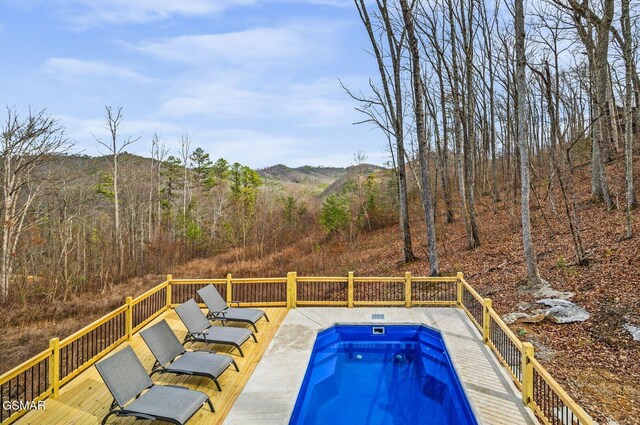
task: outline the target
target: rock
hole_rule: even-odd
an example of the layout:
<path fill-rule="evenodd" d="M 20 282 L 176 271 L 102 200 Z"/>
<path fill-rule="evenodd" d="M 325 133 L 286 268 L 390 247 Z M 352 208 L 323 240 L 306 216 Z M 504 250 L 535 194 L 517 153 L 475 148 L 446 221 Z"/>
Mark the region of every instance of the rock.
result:
<path fill-rule="evenodd" d="M 555 290 L 549 286 L 543 286 L 536 291 L 532 293 L 536 298 L 553 299 L 567 300 L 571 299 L 575 294 L 571 292 L 563 292 Z"/>
<path fill-rule="evenodd" d="M 531 315 L 521 320 L 522 323 L 538 323 L 544 320 L 547 316 L 548 312 L 547 311 L 536 314 L 532 315 Z"/>
<path fill-rule="evenodd" d="M 522 301 L 517 304 L 517 308 L 522 311 L 529 311 L 536 308 L 538 306 L 534 303 Z"/>
<path fill-rule="evenodd" d="M 569 301 L 561 299 L 541 299 L 537 303 L 550 307 L 546 312 L 546 318 L 552 322 L 561 324 L 565 323 L 582 322 L 587 320 L 590 318 L 590 314 L 583 308 Z"/>
<path fill-rule="evenodd" d="M 625 323 L 623 326 L 626 331 L 630 333 L 634 341 L 640 341 L 640 327 L 634 326 L 629 323 Z"/>
<path fill-rule="evenodd" d="M 520 312 L 513 312 L 502 316 L 502 319 L 507 325 L 515 323 L 517 320 L 525 318 L 530 316 L 528 314 Z"/>
<path fill-rule="evenodd" d="M 536 323 L 541 322 L 545 318 L 547 314 L 546 310 L 542 311 L 535 311 L 531 314 L 520 312 L 513 312 L 502 316 L 503 321 L 507 324 L 512 324 L 516 322 L 527 323 Z"/>

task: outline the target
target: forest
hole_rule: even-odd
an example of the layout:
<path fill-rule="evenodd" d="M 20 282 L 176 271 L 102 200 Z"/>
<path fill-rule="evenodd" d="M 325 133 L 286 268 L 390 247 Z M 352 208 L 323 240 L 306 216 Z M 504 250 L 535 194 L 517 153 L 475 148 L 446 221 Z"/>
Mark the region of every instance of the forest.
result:
<path fill-rule="evenodd" d="M 97 157 L 69 153 L 73 147 L 58 122 L 43 112 L 20 117 L 15 110 L 8 109 L 7 125 L 4 129 L 4 184 L 2 282 L 2 301 L 26 303 L 36 300 L 65 300 L 87 291 L 107 291 L 128 278 L 153 273 L 160 274 L 191 259 L 208 257 L 235 250 L 243 256 L 257 254 L 264 256 L 282 249 L 302 231 L 315 231 L 322 234 L 352 233 L 393 221 L 392 214 L 383 212 L 394 196 L 389 170 L 364 164 L 365 154 L 355 155 L 350 169 L 326 168 L 328 176 L 323 176 L 324 167 L 302 167 L 302 176 L 310 178 L 297 184 L 288 176 L 278 176 L 277 166 L 258 171 L 238 163 L 229 164 L 223 157 L 214 161 L 202 148 L 192 146 L 187 133 L 179 141 L 180 151 L 172 154 L 156 134 L 150 142 L 150 155 L 146 158 L 126 153 L 125 148 L 141 141 L 120 135 L 119 130 L 124 123 L 123 109 L 107 107 L 105 123 L 112 137 L 107 141 L 95 140 L 108 154 Z M 321 176 L 312 180 L 309 171 Z"/>
<path fill-rule="evenodd" d="M 572 290 L 599 322 L 595 328 L 521 325 L 519 336 L 534 336 L 557 351 L 556 370 L 572 395 L 589 406 L 596 419 L 637 423 L 640 386 L 621 383 L 628 374 L 638 379 L 627 356 L 637 356 L 640 338 L 640 301 L 629 287 L 637 278 L 639 228 L 635 184 L 640 130 L 639 3 L 628 0 L 453 1 L 353 0 L 372 62 L 368 87 L 339 83 L 362 117 L 355 125 L 374 128 L 386 137 L 389 162 L 386 167 L 368 166 L 365 152 L 355 152 L 347 169 L 309 167 L 256 169 L 213 156 L 184 133 L 172 152 L 159 133 L 148 141 L 123 131 L 127 108 L 105 106 L 104 123 L 110 137 L 94 140 L 103 156 L 91 157 L 78 153 L 60 121 L 45 111 L 6 109 L 0 137 L 3 239 L 0 260 L 0 300 L 7 328 L 13 320 L 24 326 L 39 320 L 25 312 L 28 302 L 58 301 L 76 306 L 73 314 L 52 313 L 52 317 L 92 317 L 79 306 L 85 294 L 101 294 L 107 302 L 100 310 L 122 301 L 121 284 L 147 289 L 157 276 L 178 270 L 195 277 L 222 277 L 228 272 L 280 276 L 291 266 L 307 274 L 411 270 L 430 277 L 464 271 L 476 277 L 485 291 L 503 292 L 502 307 L 515 310 L 517 298 L 529 299 L 538 289 Z M 580 365 L 609 373 L 596 384 L 570 368 L 572 352 L 583 343 L 572 334 L 591 340 L 592 332 L 612 338 L 594 337 L 594 361 L 578 355 Z M 34 351 L 27 348 L 14 352 L 8 361 L 16 364 Z M 127 147 L 148 145 L 148 157 L 131 155 Z M 610 391 L 618 393 L 615 401 L 605 401 Z M 624 304 L 624 312 L 615 312 L 614 304 Z"/>
<path fill-rule="evenodd" d="M 552 0 L 523 4 L 438 1 L 415 3 L 359 0 L 354 3 L 371 43 L 369 48 L 378 68 L 366 87 L 343 87 L 364 118 L 356 124 L 377 126 L 387 137 L 392 175 L 382 180 L 398 188 L 384 191 L 384 205 L 394 205 L 402 232 L 404 262 L 414 260 L 409 215 L 409 187 L 415 183 L 423 206 L 431 275 L 439 275 L 436 215 L 437 207 L 446 212 L 446 222 L 463 221 L 469 250 L 484 242 L 477 225 L 476 194 L 491 194 L 494 212 L 500 199 L 520 211 L 528 281 L 535 285 L 544 282 L 537 268 L 529 215 L 531 201 L 547 203 L 571 235 L 575 264 L 588 263 L 574 193 L 574 170 L 588 160 L 591 166 L 591 198 L 608 210 L 616 208 L 626 210 L 625 238 L 632 238 L 632 212 L 636 204 L 633 173 L 633 142 L 637 132 L 640 92 L 637 63 L 638 34 L 637 13 L 628 1 L 583 2 Z M 379 188 L 374 176 L 356 179 L 353 200 L 337 194 L 324 198 L 324 211 L 300 193 L 273 193 L 253 169 L 221 158 L 215 161 L 201 148 L 192 146 L 188 133 L 181 135 L 178 152 L 170 152 L 157 134 L 150 142 L 148 159 L 127 158 L 126 147 L 146 142 L 123 133 L 124 108 L 106 106 L 104 127 L 110 132 L 107 140 L 94 138 L 104 157 L 81 161 L 60 122 L 43 111 L 22 113 L 9 107 L 2 125 L 3 237 L 0 278 L 3 299 L 47 288 L 47 296 L 65 298 L 87 286 L 105 287 L 126 278 L 152 271 L 159 264 L 172 264 L 238 247 L 277 250 L 298 227 L 302 217 L 321 223 L 330 234 L 349 228 L 348 209 L 358 229 L 371 229 Z M 625 188 L 610 187 L 606 164 L 624 156 Z M 363 164 L 367 154 L 357 151 L 352 164 Z M 540 190 L 530 180 L 545 181 Z"/>

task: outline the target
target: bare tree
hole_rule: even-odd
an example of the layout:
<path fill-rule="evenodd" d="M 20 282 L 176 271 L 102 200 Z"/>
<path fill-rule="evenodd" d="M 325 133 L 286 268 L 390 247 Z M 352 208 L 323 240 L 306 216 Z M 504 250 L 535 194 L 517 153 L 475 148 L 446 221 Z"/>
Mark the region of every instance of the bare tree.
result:
<path fill-rule="evenodd" d="M 122 126 L 123 122 L 122 107 L 118 107 L 115 112 L 111 106 L 105 106 L 106 114 L 106 127 L 110 135 L 110 139 L 105 142 L 95 137 L 96 142 L 105 148 L 107 153 L 105 156 L 111 167 L 112 173 L 112 183 L 114 203 L 114 227 L 117 250 L 118 264 L 118 271 L 121 277 L 124 272 L 125 251 L 120 218 L 120 199 L 119 174 L 118 163 L 119 157 L 126 147 L 138 141 L 139 137 L 134 139 L 130 137 L 118 141 L 118 133 Z"/>
<path fill-rule="evenodd" d="M 529 175 L 529 164 L 528 147 L 526 142 L 527 112 L 526 92 L 527 94 L 525 43 L 525 24 L 523 0 L 515 0 L 515 34 L 516 68 L 517 106 L 517 118 L 518 144 L 520 156 L 521 191 L 521 214 L 523 238 L 524 255 L 527 268 L 527 276 L 530 283 L 537 284 L 542 282 L 538 269 L 536 255 L 531 233 L 531 227 L 529 203 L 529 190 L 530 186 Z"/>
<path fill-rule="evenodd" d="M 465 122 L 464 117 L 461 74 L 459 70 L 457 31 L 455 23 L 455 13 L 453 1 L 447 0 L 448 8 L 450 31 L 452 78 L 452 92 L 454 123 L 456 158 L 456 167 L 460 196 L 461 208 L 467 235 L 467 244 L 469 248 L 474 248 L 478 246 L 477 233 L 477 228 L 475 225 L 475 219 L 471 215 L 471 211 L 469 207 L 469 197 L 467 185 L 468 179 L 468 168 L 465 163 L 465 150 L 463 141 L 465 138 Z"/>
<path fill-rule="evenodd" d="M 191 141 L 188 134 L 184 133 L 181 137 L 180 144 L 180 157 L 182 161 L 183 169 L 183 220 L 186 220 L 189 190 L 188 166 L 189 164 L 191 152 Z"/>
<path fill-rule="evenodd" d="M 396 146 L 395 153 L 396 173 L 398 184 L 399 214 L 403 240 L 403 253 L 405 262 L 410 262 L 415 260 L 412 246 L 408 204 L 404 138 L 404 110 L 401 78 L 402 68 L 402 48 L 405 35 L 404 31 L 398 36 L 393 26 L 388 7 L 387 0 L 377 0 L 377 4 L 379 15 L 382 21 L 382 26 L 386 41 L 386 54 L 391 63 L 391 73 L 387 69 L 382 42 L 376 36 L 373 25 L 364 0 L 354 0 L 361 19 L 367 31 L 378 67 L 381 81 L 382 90 L 372 88 L 378 99 L 369 100 L 354 95 L 347 90 L 351 97 L 366 105 L 361 111 L 369 116 L 389 137 L 393 136 Z M 372 109 L 376 104 L 383 109 L 383 119 L 377 119 Z M 393 147 L 391 152 L 393 157 Z"/>
<path fill-rule="evenodd" d="M 427 229 L 427 238 L 429 257 L 430 275 L 434 276 L 439 274 L 439 269 L 434 214 L 431 189 L 429 159 L 427 154 L 429 150 L 426 133 L 423 85 L 421 69 L 421 62 L 418 41 L 413 20 L 413 12 L 409 5 L 407 0 L 400 0 L 410 53 L 412 66 L 413 98 L 416 130 L 418 143 L 419 159 L 421 169 L 422 191 L 422 199 L 425 212 Z"/>
<path fill-rule="evenodd" d="M 155 132 L 152 140 L 150 168 L 151 179 L 152 181 L 149 188 L 149 239 L 158 239 L 160 235 L 161 223 L 161 174 L 162 164 L 169 150 L 165 145 L 165 143 L 160 141 Z M 155 226 L 152 218 L 155 212 Z"/>
<path fill-rule="evenodd" d="M 2 179 L 2 250 L 0 258 L 0 300 L 7 300 L 13 279 L 14 263 L 18 244 L 25 230 L 35 223 L 29 223 L 29 213 L 31 205 L 40 194 L 46 171 L 43 166 L 49 162 L 53 156 L 65 153 L 72 147 L 58 121 L 42 111 L 33 114 L 30 109 L 25 119 L 21 118 L 15 109 L 7 108 L 7 117 L 2 126 L 2 132 L 0 136 L 0 149 L 2 162 L 0 172 Z"/>
<path fill-rule="evenodd" d="M 630 7 L 630 0 L 621 0 L 622 4 L 621 23 L 624 41 L 623 50 L 623 54 L 625 65 L 625 132 L 624 136 L 625 144 L 625 170 L 626 192 L 627 203 L 626 204 L 626 238 L 632 238 L 631 212 L 636 203 L 633 178 L 633 82 L 634 68 L 631 30 Z"/>
<path fill-rule="evenodd" d="M 475 147 L 476 141 L 475 120 L 475 109 L 476 103 L 474 86 L 474 38 L 475 40 L 474 6 L 475 0 L 469 0 L 465 7 L 465 2 L 460 2 L 460 7 L 459 18 L 461 30 L 461 38 L 465 56 L 465 103 L 463 106 L 464 119 L 462 119 L 464 134 L 463 148 L 464 150 L 464 161 L 465 165 L 464 169 L 465 183 L 467 187 L 466 193 L 467 197 L 467 207 L 469 211 L 469 221 L 472 237 L 469 241 L 469 248 L 477 248 L 480 244 L 479 233 L 476 220 L 475 205 Z"/>
<path fill-rule="evenodd" d="M 605 164 L 609 158 L 608 147 L 610 143 L 611 125 L 610 113 L 608 105 L 608 94 L 610 81 L 608 56 L 609 52 L 609 43 L 614 11 L 614 0 L 602 0 L 602 15 L 598 16 L 593 9 L 589 7 L 589 1 L 565 0 L 554 0 L 555 4 L 570 14 L 573 20 L 577 32 L 586 49 L 593 88 L 592 97 L 592 103 L 595 107 L 595 119 L 598 123 L 593 127 L 594 135 L 592 143 L 592 195 L 594 199 L 603 200 L 608 210 L 614 207 L 610 195 Z M 593 39 L 593 29 L 597 35 L 596 40 Z"/>
<path fill-rule="evenodd" d="M 488 133 L 490 153 L 491 157 L 491 178 L 492 204 L 493 212 L 496 213 L 497 203 L 500 197 L 497 176 L 496 130 L 496 108 L 495 103 L 496 99 L 495 90 L 495 76 L 493 52 L 494 44 L 493 36 L 494 31 L 497 26 L 498 6 L 494 5 L 495 9 L 490 20 L 488 16 L 486 2 L 481 2 L 479 9 L 481 20 L 483 39 L 483 46 L 485 53 L 488 70 L 488 84 L 483 92 L 487 93 L 489 101 L 489 129 L 484 131 Z"/>

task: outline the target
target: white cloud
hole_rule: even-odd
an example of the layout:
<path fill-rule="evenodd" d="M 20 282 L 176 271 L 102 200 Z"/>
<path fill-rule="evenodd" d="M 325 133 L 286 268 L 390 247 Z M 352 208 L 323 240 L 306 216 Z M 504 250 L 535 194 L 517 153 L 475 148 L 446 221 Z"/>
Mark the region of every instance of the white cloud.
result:
<path fill-rule="evenodd" d="M 210 117 L 212 121 L 219 119 L 235 119 L 244 120 L 268 117 L 285 120 L 299 127 L 310 126 L 331 126 L 352 123 L 352 105 L 340 87 L 336 77 L 322 70 L 330 62 L 347 24 L 341 21 L 310 20 L 305 24 L 293 24 L 267 28 L 256 28 L 233 33 L 191 35 L 143 42 L 136 48 L 154 57 L 187 64 L 186 70 L 180 78 L 174 77 L 159 111 L 160 116 L 171 118 L 198 115 Z"/>
<path fill-rule="evenodd" d="M 353 0 L 99 0 L 0 0 L 24 2 L 26 10 L 48 7 L 63 24 L 48 29 L 39 36 L 98 26 L 117 27 L 87 32 L 85 41 L 78 45 L 60 46 L 62 50 L 24 78 L 22 98 L 33 97 L 59 115 L 69 134 L 87 154 L 98 154 L 94 137 L 108 137 L 104 126 L 104 105 L 124 105 L 125 118 L 122 137 L 142 137 L 129 151 L 148 155 L 150 137 L 155 131 L 175 153 L 180 134 L 188 130 L 195 146 L 201 146 L 212 155 L 256 167 L 279 163 L 294 165 L 315 164 L 350 164 L 352 151 L 384 148 L 384 140 L 377 132 L 364 129 L 364 138 L 350 123 L 360 118 L 337 81 L 338 76 L 349 83 L 346 74 L 364 74 L 369 71 L 359 69 L 358 57 L 367 54 L 351 48 L 358 36 L 353 29 L 359 24 L 349 15 Z M 367 87 L 364 75 L 350 86 Z M 38 61 L 52 56 L 44 47 Z M 102 50 L 88 49 L 107 44 L 112 47 Z M 133 28 L 117 28 L 130 23 L 141 24 Z M 370 153 L 371 160 L 384 154 Z"/>
<path fill-rule="evenodd" d="M 238 64 L 257 69 L 261 65 L 255 62 L 279 62 L 287 59 L 313 56 L 317 58 L 327 55 L 328 51 L 320 41 L 330 39 L 335 27 L 331 25 L 323 25 L 316 23 L 307 25 L 292 25 L 273 27 L 252 28 L 243 31 L 215 34 L 207 34 L 189 35 L 146 41 L 137 46 L 140 51 L 154 57 L 175 61 L 196 64 L 214 64 L 227 63 Z"/>
<path fill-rule="evenodd" d="M 153 79 L 143 75 L 124 67 L 116 66 L 97 61 L 93 61 L 70 58 L 49 58 L 43 65 L 42 70 L 46 73 L 55 76 L 61 80 L 68 82 L 77 82 L 80 80 L 88 80 L 105 79 L 103 78 L 129 80 L 138 83 L 150 83 L 154 81 Z"/>
<path fill-rule="evenodd" d="M 77 149 L 87 154 L 92 155 L 101 154 L 99 147 L 94 138 L 106 139 L 109 135 L 104 118 L 83 119 L 65 115 L 57 116 L 61 125 L 65 127 L 67 135 L 70 139 L 78 142 Z M 177 125 L 163 121 L 140 119 L 127 120 L 126 115 L 119 133 L 124 138 L 130 137 L 134 138 L 141 137 L 140 141 L 128 148 L 128 151 L 144 154 L 148 154 L 149 141 L 154 133 L 158 133 L 162 138 L 177 139 L 179 135 L 183 130 Z"/>
<path fill-rule="evenodd" d="M 249 82 L 218 79 L 214 82 L 206 77 L 181 82 L 177 87 L 177 94 L 164 102 L 159 112 L 160 116 L 175 118 L 197 115 L 209 117 L 212 126 L 227 119 L 245 120 L 256 120 L 265 118 L 287 122 L 287 125 L 297 127 L 332 127 L 351 124 L 356 118 L 352 103 L 343 92 L 335 78 L 323 78 L 308 82 L 282 82 L 272 87 L 259 86 L 251 87 Z"/>
<path fill-rule="evenodd" d="M 222 117 L 254 116 L 262 114 L 269 103 L 268 93 L 249 90 L 238 87 L 229 81 L 221 81 L 212 83 L 207 80 L 202 81 L 196 80 L 187 85 L 182 93 L 165 101 L 160 110 L 161 114 L 174 117 L 180 117 L 195 114 Z"/>
<path fill-rule="evenodd" d="M 200 16 L 211 15 L 221 12 L 230 7 L 254 4 L 256 0 L 126 0 L 57 0 L 66 10 L 65 16 L 68 20 L 82 29 L 93 26 L 105 24 L 113 24 L 117 25 L 130 23 L 141 24 L 167 19 L 176 16 Z"/>
<path fill-rule="evenodd" d="M 212 158 L 222 157 L 231 162 L 239 162 L 252 167 L 259 167 L 282 162 L 293 163 L 293 159 L 305 154 L 314 146 L 318 145 L 320 141 L 310 138 L 299 138 L 290 136 L 236 128 L 219 130 L 198 133 L 194 133 L 192 140 L 194 146 L 199 146 L 211 153 Z"/>
<path fill-rule="evenodd" d="M 0 0 L 22 10 L 29 10 L 52 4 L 56 5 L 56 10 L 63 16 L 64 20 L 70 23 L 77 29 L 83 30 L 92 27 L 105 25 L 144 24 L 165 20 L 174 17 L 192 17 L 217 15 L 229 9 L 240 7 L 254 6 L 260 4 L 270 5 L 278 3 L 282 4 L 293 3 L 339 7 L 348 7 L 353 6 L 352 0 L 45 0 Z"/>
<path fill-rule="evenodd" d="M 310 82 L 298 83 L 292 85 L 286 99 L 280 99 L 283 114 L 302 118 L 300 125 L 304 127 L 327 127 L 352 124 L 354 115 L 353 102 L 346 96 L 336 77 L 323 77 Z"/>
<path fill-rule="evenodd" d="M 354 4 L 352 0 L 265 0 L 266 3 L 302 3 L 307 4 L 328 6 L 339 7 L 354 7 Z"/>

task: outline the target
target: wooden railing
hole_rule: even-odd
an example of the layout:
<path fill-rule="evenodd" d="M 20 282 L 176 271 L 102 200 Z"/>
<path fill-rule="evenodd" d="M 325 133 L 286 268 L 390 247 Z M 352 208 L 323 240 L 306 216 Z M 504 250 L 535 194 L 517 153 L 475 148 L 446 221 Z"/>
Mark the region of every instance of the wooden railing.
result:
<path fill-rule="evenodd" d="M 491 349 L 521 392 L 523 403 L 534 411 L 537 416 L 544 424 L 557 425 L 593 425 L 593 420 L 561 387 L 535 358 L 533 345 L 527 342 L 521 342 L 494 310 L 491 299 L 481 297 L 465 280 L 462 273 L 458 273 L 460 307 L 465 311 L 480 333 L 486 345 Z"/>
<path fill-rule="evenodd" d="M 12 423 L 28 411 L 25 406 L 58 395 L 60 388 L 130 338 L 136 332 L 167 310 L 192 298 L 201 303 L 197 290 L 212 283 L 228 302 L 237 301 L 242 306 L 295 308 L 299 306 L 351 307 L 366 306 L 437 306 L 458 307 L 466 313 L 481 335 L 484 342 L 496 356 L 521 391 L 524 404 L 533 410 L 543 423 L 555 425 L 592 424 L 592 420 L 567 394 L 534 357 L 533 345 L 520 341 L 494 310 L 490 299 L 483 298 L 466 282 L 462 272 L 453 277 L 414 277 L 408 272 L 402 277 L 357 277 L 351 272 L 346 276 L 328 277 L 298 276 L 295 271 L 282 278 L 233 278 L 231 274 L 221 279 L 174 279 L 168 274 L 167 280 L 136 298 L 128 297 L 124 305 L 64 339 L 52 338 L 48 349 L 0 376 L 0 424 Z"/>

